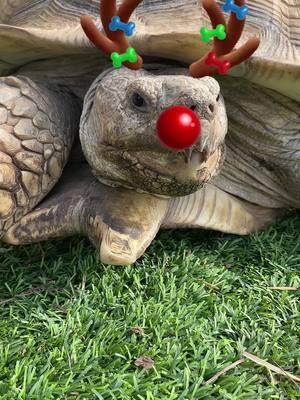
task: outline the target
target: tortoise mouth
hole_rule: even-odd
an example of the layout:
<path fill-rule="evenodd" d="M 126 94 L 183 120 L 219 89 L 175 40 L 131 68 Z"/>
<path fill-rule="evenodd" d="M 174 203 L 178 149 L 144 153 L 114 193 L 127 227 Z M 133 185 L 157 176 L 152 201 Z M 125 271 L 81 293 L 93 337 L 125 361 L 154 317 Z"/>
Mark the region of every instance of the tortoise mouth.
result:
<path fill-rule="evenodd" d="M 111 173 L 110 176 L 98 176 L 99 180 L 105 181 L 106 184 L 117 185 L 158 196 L 173 197 L 188 195 L 198 190 L 214 176 L 217 174 L 223 158 L 224 147 L 220 146 L 209 155 L 206 151 L 200 152 L 195 148 L 188 155 L 185 152 L 177 153 L 171 151 L 162 153 L 157 151 L 149 151 L 133 149 L 122 150 L 110 147 L 109 152 L 106 153 L 106 158 L 110 152 L 109 158 L 113 157 L 113 162 L 119 172 L 117 179 Z"/>
<path fill-rule="evenodd" d="M 155 174 L 155 177 L 159 176 L 173 178 L 180 178 L 181 175 L 185 175 L 182 171 L 187 171 L 196 173 L 202 169 L 203 169 L 203 164 L 208 161 L 209 156 L 206 151 L 201 152 L 195 149 L 192 149 L 189 154 L 186 152 L 171 152 L 168 154 L 148 151 L 126 151 L 122 153 L 122 158 L 126 161 L 130 163 L 131 167 L 139 171 L 149 171 Z"/>

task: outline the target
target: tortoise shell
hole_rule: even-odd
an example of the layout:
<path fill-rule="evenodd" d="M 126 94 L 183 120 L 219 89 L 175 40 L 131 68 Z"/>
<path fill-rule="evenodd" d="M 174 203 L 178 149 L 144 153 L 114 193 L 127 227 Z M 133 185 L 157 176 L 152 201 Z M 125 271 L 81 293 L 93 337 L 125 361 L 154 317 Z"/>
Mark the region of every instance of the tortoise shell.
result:
<path fill-rule="evenodd" d="M 36 60 L 50 60 L 58 57 L 81 56 L 82 62 L 92 56 L 103 60 L 103 55 L 86 37 L 80 25 L 80 15 L 91 15 L 97 22 L 97 26 L 101 27 L 99 15 L 99 0 L 90 0 L 86 2 L 79 0 L 37 0 L 33 2 L 29 0 L 2 0 L 2 13 L 0 17 L 0 45 L 1 49 L 0 74 L 7 75 L 17 71 L 19 67 Z M 300 0 L 248 0 L 249 11 L 243 35 L 237 46 L 243 44 L 250 36 L 257 35 L 261 40 L 260 47 L 250 59 L 230 71 L 230 75 L 244 78 L 261 85 L 275 90 L 293 99 L 300 100 Z M 210 24 L 209 19 L 204 9 L 194 0 L 144 0 L 137 9 L 133 17 L 137 25 L 136 33 L 130 40 L 131 45 L 143 56 L 152 56 L 175 60 L 186 63 L 192 63 L 201 57 L 209 48 L 210 44 L 206 45 L 200 41 L 199 28 Z M 43 68 L 47 69 L 47 61 Z M 219 1 L 220 5 L 225 1 Z"/>

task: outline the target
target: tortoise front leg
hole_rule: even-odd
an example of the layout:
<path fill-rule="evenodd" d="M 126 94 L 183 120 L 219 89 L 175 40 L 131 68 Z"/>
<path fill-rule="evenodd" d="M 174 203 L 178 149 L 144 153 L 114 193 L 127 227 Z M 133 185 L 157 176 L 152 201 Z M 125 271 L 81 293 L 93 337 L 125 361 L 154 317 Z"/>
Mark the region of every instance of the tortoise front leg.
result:
<path fill-rule="evenodd" d="M 106 264 L 123 265 L 131 264 L 142 255 L 153 239 L 158 231 L 167 211 L 168 201 L 148 195 L 125 189 L 108 187 L 100 183 L 92 176 L 89 165 L 83 159 L 79 161 L 78 155 L 73 155 L 73 159 L 66 168 L 61 179 L 48 198 L 33 211 L 24 217 L 16 224 L 9 229 L 4 238 L 6 242 L 13 244 L 25 244 L 53 238 L 70 236 L 76 234 L 82 234 L 88 236 L 100 253 L 101 261 Z"/>

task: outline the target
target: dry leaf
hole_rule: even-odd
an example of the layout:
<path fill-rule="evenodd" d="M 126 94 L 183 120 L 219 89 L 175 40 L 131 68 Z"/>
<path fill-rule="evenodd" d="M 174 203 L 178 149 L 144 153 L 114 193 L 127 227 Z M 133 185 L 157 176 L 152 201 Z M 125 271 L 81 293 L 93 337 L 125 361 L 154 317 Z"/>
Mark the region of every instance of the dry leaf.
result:
<path fill-rule="evenodd" d="M 154 362 L 150 357 L 146 356 L 142 356 L 135 360 L 134 364 L 138 367 L 141 366 L 145 368 L 145 369 L 149 369 L 153 368 L 155 363 Z"/>
<path fill-rule="evenodd" d="M 130 332 L 135 333 L 143 337 L 144 337 L 145 334 L 143 329 L 139 327 L 130 327 L 129 330 Z"/>

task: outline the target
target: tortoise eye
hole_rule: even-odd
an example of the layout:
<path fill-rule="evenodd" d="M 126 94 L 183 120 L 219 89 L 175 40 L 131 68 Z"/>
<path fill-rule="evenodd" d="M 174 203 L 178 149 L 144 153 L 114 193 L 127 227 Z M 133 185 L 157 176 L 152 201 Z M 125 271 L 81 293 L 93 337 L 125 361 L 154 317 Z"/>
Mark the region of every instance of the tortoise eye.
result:
<path fill-rule="evenodd" d="M 139 93 L 135 92 L 134 92 L 131 97 L 131 101 L 134 106 L 139 109 L 141 109 L 145 108 L 147 104 L 145 100 Z"/>
<path fill-rule="evenodd" d="M 216 99 L 217 103 L 220 99 L 220 95 L 219 93 Z"/>

